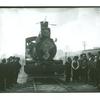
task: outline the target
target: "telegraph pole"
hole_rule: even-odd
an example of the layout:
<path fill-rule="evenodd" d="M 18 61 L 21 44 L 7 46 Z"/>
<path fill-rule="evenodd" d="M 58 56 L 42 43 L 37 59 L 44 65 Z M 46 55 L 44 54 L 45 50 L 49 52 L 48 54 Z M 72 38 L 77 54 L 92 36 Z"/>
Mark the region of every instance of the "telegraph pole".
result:
<path fill-rule="evenodd" d="M 86 41 L 83 41 L 83 47 L 85 51 L 86 49 Z"/>

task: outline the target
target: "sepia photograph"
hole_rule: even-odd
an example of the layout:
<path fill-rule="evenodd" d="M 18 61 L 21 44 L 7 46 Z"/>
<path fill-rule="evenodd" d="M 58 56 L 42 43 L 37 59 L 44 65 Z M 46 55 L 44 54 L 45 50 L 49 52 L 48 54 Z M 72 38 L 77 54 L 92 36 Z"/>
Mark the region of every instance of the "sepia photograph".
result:
<path fill-rule="evenodd" d="M 34 7 L 1 7 L 0 10 L 0 93 L 99 93 L 100 91 L 100 37 L 99 39 L 100 33 L 100 7 L 86 7 L 68 6 L 70 7 L 65 6 L 57 7 L 36 6 Z"/>

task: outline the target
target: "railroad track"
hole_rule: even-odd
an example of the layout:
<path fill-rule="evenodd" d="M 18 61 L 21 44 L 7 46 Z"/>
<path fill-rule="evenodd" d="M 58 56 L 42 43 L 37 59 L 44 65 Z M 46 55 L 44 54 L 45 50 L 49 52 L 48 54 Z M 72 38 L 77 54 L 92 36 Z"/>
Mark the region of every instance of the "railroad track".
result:
<path fill-rule="evenodd" d="M 51 92 L 49 93 L 54 92 L 68 92 L 68 88 L 66 88 L 66 86 L 63 82 L 58 79 L 54 78 L 46 78 L 42 79 L 42 82 L 41 80 L 39 81 L 38 82 L 39 78 L 38 80 L 34 78 L 33 81 L 33 89 L 35 90 L 32 90 L 36 93 L 40 92 L 41 94 L 41 92 L 45 93 L 48 92 L 46 93 Z"/>
<path fill-rule="evenodd" d="M 68 85 L 63 81 L 60 79 L 55 79 L 56 82 L 62 87 L 66 89 L 66 92 L 71 92 L 76 90 L 72 87 L 70 86 L 66 86 Z"/>
<path fill-rule="evenodd" d="M 57 77 L 53 78 L 55 77 L 46 77 L 42 78 L 38 77 L 32 77 L 28 79 L 27 83 L 20 85 L 16 86 L 13 88 L 9 90 L 9 89 L 5 92 L 9 93 L 7 92 L 14 93 L 62 93 L 77 92 L 83 92 L 81 91 L 86 92 L 98 92 L 98 89 L 97 88 L 90 85 L 83 84 L 79 83 L 75 83 L 71 82 L 72 83 L 66 83 L 61 79 L 60 79 Z"/>

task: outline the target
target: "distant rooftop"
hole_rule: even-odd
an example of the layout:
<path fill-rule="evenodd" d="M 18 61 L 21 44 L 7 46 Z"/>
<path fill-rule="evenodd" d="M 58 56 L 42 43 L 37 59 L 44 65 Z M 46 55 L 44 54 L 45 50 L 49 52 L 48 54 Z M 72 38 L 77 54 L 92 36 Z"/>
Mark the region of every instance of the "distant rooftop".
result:
<path fill-rule="evenodd" d="M 87 51 L 96 50 L 100 50 L 100 47 L 96 47 L 92 49 L 87 49 L 82 51 Z"/>

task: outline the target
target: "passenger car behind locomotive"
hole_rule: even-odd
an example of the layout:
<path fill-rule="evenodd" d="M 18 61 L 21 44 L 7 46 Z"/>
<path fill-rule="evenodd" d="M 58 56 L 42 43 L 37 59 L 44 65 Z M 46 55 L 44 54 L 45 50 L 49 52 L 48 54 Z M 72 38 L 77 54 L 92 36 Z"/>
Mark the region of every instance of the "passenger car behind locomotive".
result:
<path fill-rule="evenodd" d="M 45 22 L 41 21 L 40 24 L 41 28 L 40 26 L 41 30 L 38 36 L 30 37 L 26 38 L 26 50 L 25 54 L 26 64 L 24 68 L 25 72 L 29 75 L 38 76 L 47 75 L 45 76 L 50 75 L 54 75 L 56 73 L 62 73 L 63 71 L 63 65 L 62 61 L 58 60 L 55 60 L 53 59 L 56 54 L 57 50 L 57 48 L 54 41 L 53 40 L 50 36 L 51 35 L 51 31 L 49 27 L 48 28 L 48 23 L 46 20 Z"/>

